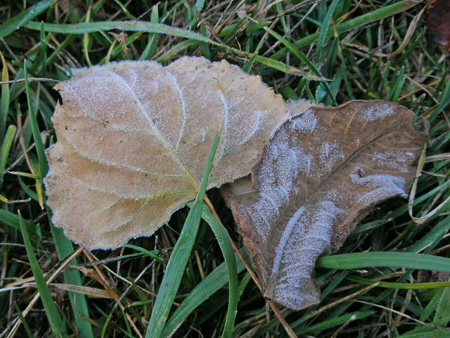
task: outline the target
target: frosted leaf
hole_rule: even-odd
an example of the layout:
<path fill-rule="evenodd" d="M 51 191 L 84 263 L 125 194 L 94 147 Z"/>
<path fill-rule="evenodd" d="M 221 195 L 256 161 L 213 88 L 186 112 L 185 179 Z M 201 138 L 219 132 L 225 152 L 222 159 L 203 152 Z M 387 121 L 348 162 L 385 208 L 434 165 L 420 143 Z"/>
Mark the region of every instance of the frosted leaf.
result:
<path fill-rule="evenodd" d="M 377 101 L 353 101 L 337 108 L 321 107 L 311 107 L 290 118 L 278 129 L 265 149 L 261 160 L 252 171 L 252 199 L 248 200 L 241 195 L 232 203 L 233 214 L 243 236 L 245 245 L 252 258 L 266 297 L 294 309 L 300 309 L 319 302 L 319 289 L 313 278 L 313 270 L 316 259 L 329 247 L 338 248 L 360 219 L 366 216 L 377 203 L 394 196 L 406 196 L 415 173 L 414 164 L 426 140 L 426 136 L 415 130 L 412 124 L 414 113 L 393 103 Z"/>
<path fill-rule="evenodd" d="M 116 247 L 133 237 L 149 235 L 168 220 L 173 212 L 195 197 L 198 190 L 204 168 L 216 133 L 222 129 L 221 139 L 207 188 L 216 187 L 249 174 L 274 130 L 290 113 L 282 98 L 262 83 L 259 77 L 249 75 L 226 62 L 212 63 L 203 58 L 182 58 L 166 67 L 154 62 L 121 62 L 74 71 L 74 78 L 55 86 L 62 96 L 63 104 L 57 106 L 53 119 L 58 141 L 48 152 L 50 172 L 46 179 L 48 202 L 54 213 L 53 220 L 56 226 L 63 227 L 67 236 L 76 242 L 82 242 L 89 248 L 105 248 Z"/>
<path fill-rule="evenodd" d="M 380 118 L 381 117 L 389 116 L 393 114 L 394 114 L 394 110 L 388 105 L 390 104 L 379 102 L 381 103 L 376 104 L 372 106 L 368 107 L 359 114 L 358 113 L 358 118 L 363 121 L 367 121 L 369 122 L 374 121 Z"/>

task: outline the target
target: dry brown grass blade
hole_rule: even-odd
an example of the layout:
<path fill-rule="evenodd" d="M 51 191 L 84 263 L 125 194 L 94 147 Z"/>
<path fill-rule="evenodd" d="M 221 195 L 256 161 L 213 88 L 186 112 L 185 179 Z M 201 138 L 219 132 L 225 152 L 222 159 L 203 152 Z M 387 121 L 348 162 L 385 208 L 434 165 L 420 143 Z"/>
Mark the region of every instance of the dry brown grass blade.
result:
<path fill-rule="evenodd" d="M 448 328 L 443 327 L 427 323 L 416 319 L 406 314 L 396 310 L 377 304 L 364 301 L 360 300 L 352 300 L 355 302 L 372 306 L 380 308 L 393 313 L 422 325 L 445 331 L 450 332 L 450 329 Z"/>
<path fill-rule="evenodd" d="M 135 323 L 124 307 L 121 303 L 122 298 L 116 293 L 106 280 L 97 264 L 93 264 L 93 267 L 97 274 L 101 283 L 105 288 L 107 293 L 109 294 L 111 298 L 113 298 L 123 311 L 129 323 L 137 335 L 141 338 L 143 338 L 143 337 L 139 330 L 136 326 Z M 92 255 L 87 249 L 83 248 L 83 252 L 88 259 L 91 263 L 94 263 L 95 261 Z"/>
<path fill-rule="evenodd" d="M 344 302 L 349 301 L 362 294 L 376 287 L 381 283 L 379 282 L 370 285 L 349 295 L 338 300 L 332 303 L 326 305 L 314 311 L 310 314 L 311 317 L 315 316 Z"/>
<path fill-rule="evenodd" d="M 417 26 L 426 8 L 425 6 L 413 19 L 410 23 L 410 24 L 403 40 L 398 49 L 391 53 L 390 57 L 395 57 L 401 54 L 405 48 L 406 48 L 413 37 Z"/>
<path fill-rule="evenodd" d="M 450 196 L 448 197 L 441 203 L 431 211 L 420 217 L 414 217 L 413 207 L 419 178 L 422 171 L 425 163 L 437 160 L 448 160 L 449 156 L 448 154 L 441 154 L 439 155 L 426 157 L 426 144 L 424 147 L 417 166 L 416 173 L 409 197 L 408 204 L 408 212 L 411 218 L 414 222 L 418 224 L 422 224 L 432 217 L 440 210 L 450 202 Z"/>
<path fill-rule="evenodd" d="M 83 247 L 79 247 L 73 254 L 68 257 L 64 262 L 46 281 L 47 285 L 53 282 L 60 274 L 69 264 L 71 262 L 83 251 Z M 39 299 L 40 297 L 39 291 L 33 298 L 30 302 L 27 307 L 22 313 L 24 319 L 31 310 Z M 11 331 L 8 334 L 7 338 L 11 338 L 14 337 L 22 323 L 20 319 L 17 320 Z"/>

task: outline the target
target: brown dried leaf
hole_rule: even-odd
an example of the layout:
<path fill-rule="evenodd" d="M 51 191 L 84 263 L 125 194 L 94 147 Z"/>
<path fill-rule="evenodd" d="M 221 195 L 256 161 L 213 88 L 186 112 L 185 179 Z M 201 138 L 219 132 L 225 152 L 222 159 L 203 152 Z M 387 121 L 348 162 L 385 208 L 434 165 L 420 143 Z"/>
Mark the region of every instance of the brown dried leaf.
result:
<path fill-rule="evenodd" d="M 173 212 L 195 197 L 214 138 L 218 130 L 222 130 L 221 139 L 211 173 L 208 188 L 215 187 L 248 174 L 260 157 L 263 148 L 275 128 L 289 113 L 281 97 L 276 95 L 255 76 L 250 76 L 226 62 L 212 63 L 202 58 L 183 58 L 165 67 L 155 62 L 125 62 L 75 71 L 75 78 L 55 86 L 63 98 L 63 105 L 58 105 L 53 120 L 59 141 L 48 152 L 51 171 L 46 178 L 48 204 L 54 212 L 53 219 L 55 225 L 63 227 L 67 236 L 76 242 L 82 242 L 89 248 L 115 248 L 132 237 L 149 235 L 168 220 Z"/>
<path fill-rule="evenodd" d="M 328 247 L 338 248 L 359 221 L 369 213 L 375 204 L 394 196 L 406 196 L 414 175 L 414 162 L 419 155 L 427 138 L 412 126 L 413 112 L 394 104 L 380 101 L 353 101 L 337 108 L 314 107 L 291 118 L 278 129 L 264 151 L 261 161 L 252 171 L 252 184 L 259 196 L 248 203 L 243 199 L 232 204 L 233 214 L 244 238 L 244 243 L 253 260 L 266 297 L 294 309 L 300 309 L 319 302 L 319 290 L 312 276 L 316 259 Z"/>

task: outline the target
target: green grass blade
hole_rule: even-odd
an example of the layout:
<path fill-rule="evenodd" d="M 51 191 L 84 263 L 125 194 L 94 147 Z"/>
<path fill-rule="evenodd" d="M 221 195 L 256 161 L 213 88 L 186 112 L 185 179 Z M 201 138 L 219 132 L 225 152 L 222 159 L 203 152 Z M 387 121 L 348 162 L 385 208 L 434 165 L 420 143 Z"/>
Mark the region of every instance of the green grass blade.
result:
<path fill-rule="evenodd" d="M 398 102 L 398 99 L 401 91 L 405 82 L 404 74 L 405 68 L 406 67 L 402 67 L 398 73 L 396 80 L 393 84 L 391 88 L 391 92 L 388 97 L 387 101 L 396 102 Z"/>
<path fill-rule="evenodd" d="M 207 43 L 202 43 L 203 53 L 203 55 L 206 59 L 211 60 L 211 54 L 209 46 Z M 203 36 L 207 36 L 207 32 L 205 27 L 202 25 L 201 24 L 200 31 Z"/>
<path fill-rule="evenodd" d="M 234 323 L 237 312 L 237 306 L 239 297 L 238 295 L 239 289 L 236 262 L 230 237 L 224 226 L 216 219 L 207 206 L 204 206 L 202 214 L 202 218 L 209 224 L 216 237 L 222 251 L 227 266 L 229 283 L 229 298 L 228 307 L 223 335 L 223 337 L 232 337 Z"/>
<path fill-rule="evenodd" d="M 321 49 L 325 43 L 325 41 L 328 35 L 329 35 L 329 31 L 331 27 L 330 23 L 331 23 L 332 16 L 336 7 L 340 1 L 341 0 L 333 0 L 328 10 L 322 23 L 321 29 L 320 29 L 318 37 L 317 45 L 317 49 Z"/>
<path fill-rule="evenodd" d="M 3 177 L 11 147 L 14 141 L 15 135 L 17 130 L 17 126 L 12 125 L 8 127 L 3 143 L 1 147 L 0 170 L 0 188 L 2 185 L 3 181 Z"/>
<path fill-rule="evenodd" d="M 375 313 L 372 311 L 368 311 L 364 312 L 360 311 L 359 312 L 351 313 L 341 316 L 335 318 L 331 318 L 320 323 L 306 328 L 307 329 L 302 329 L 294 332 L 299 336 L 305 336 L 311 334 L 315 336 L 322 331 L 328 328 L 335 327 L 343 324 L 350 320 L 354 320 L 364 318 L 372 315 Z"/>
<path fill-rule="evenodd" d="M 159 338 L 166 322 L 171 308 L 179 287 L 189 257 L 193 247 L 199 226 L 204 204 L 203 200 L 209 176 L 214 158 L 220 138 L 220 131 L 216 136 L 208 160 L 206 164 L 199 191 L 195 200 L 193 207 L 189 213 L 173 251 L 164 275 L 155 303 L 145 338 Z"/>
<path fill-rule="evenodd" d="M 229 282 L 228 269 L 226 262 L 221 264 L 194 288 L 172 315 L 162 333 L 162 337 L 166 337 L 174 332 L 190 313 L 192 313 L 196 308 Z M 236 265 L 237 273 L 242 272 L 245 268 L 242 262 L 236 254 L 234 258 L 237 263 Z M 248 255 L 244 248 L 240 250 L 245 259 L 248 259 Z"/>
<path fill-rule="evenodd" d="M 439 98 L 440 103 L 437 108 L 433 113 L 430 119 L 430 121 L 434 121 L 438 115 L 444 111 L 450 104 L 450 79 L 447 79 L 445 87 L 441 94 Z"/>
<path fill-rule="evenodd" d="M 147 46 L 146 47 L 142 53 L 139 59 L 141 60 L 145 60 L 153 58 L 153 56 L 157 54 L 157 49 L 160 37 L 160 34 L 149 34 Z M 152 8 L 151 17 L 151 22 L 154 23 L 158 23 L 159 21 L 159 16 L 158 7 L 156 6 Z"/>
<path fill-rule="evenodd" d="M 29 338 L 34 338 L 33 334 L 26 319 L 23 315 L 22 312 L 16 303 L 15 304 L 15 308 L 19 318 Z"/>
<path fill-rule="evenodd" d="M 345 254 L 321 257 L 317 262 L 316 266 L 335 269 L 357 269 L 373 267 L 393 267 L 417 269 L 450 272 L 450 258 L 422 254 L 399 252 L 364 252 L 360 253 Z"/>
<path fill-rule="evenodd" d="M 268 32 L 282 43 L 297 57 L 309 67 L 314 74 L 318 77 L 323 79 L 325 78 L 318 68 L 311 62 L 310 62 L 306 56 L 302 53 L 292 44 L 280 35 L 272 30 L 266 27 L 263 28 L 268 31 Z M 332 101 L 335 106 L 336 102 L 329 85 L 326 81 L 323 81 L 324 86 L 327 93 Z M 314 76 L 309 75 L 305 78 L 316 79 Z"/>
<path fill-rule="evenodd" d="M 30 117 L 30 122 L 36 150 L 38 158 L 39 164 L 39 172 L 41 179 L 47 174 L 48 170 L 48 164 L 47 159 L 45 153 L 45 148 L 41 136 L 39 128 L 37 121 L 37 109 L 33 106 L 31 96 L 31 92 L 30 85 L 28 79 L 26 60 L 24 60 L 24 74 L 26 90 L 28 106 Z"/>
<path fill-rule="evenodd" d="M 433 320 L 433 324 L 441 326 L 446 326 L 450 319 L 450 304 L 448 300 L 450 299 L 450 288 L 446 288 L 442 290 Z"/>
<path fill-rule="evenodd" d="M 69 291 L 68 294 L 78 329 L 81 337 L 92 338 L 94 337 L 93 331 L 91 323 L 83 318 L 89 318 L 89 313 L 85 295 Z M 57 250 L 58 258 L 61 260 L 73 253 L 73 246 L 71 241 L 64 235 L 63 230 L 52 225 L 51 228 L 54 241 Z M 70 285 L 83 286 L 79 270 L 74 269 L 63 272 L 65 282 Z M 77 265 L 77 261 L 73 260 L 70 264 Z M 51 211 L 47 207 L 47 211 L 51 216 Z"/>
<path fill-rule="evenodd" d="M 420 239 L 419 239 L 413 244 L 408 248 L 407 247 L 406 251 L 411 252 L 418 252 L 441 240 L 447 233 L 450 229 L 450 217 L 446 217 L 438 223 L 432 227 L 428 233 L 422 235 Z"/>
<path fill-rule="evenodd" d="M 19 216 L 19 222 L 23 237 L 24 242 L 31 267 L 40 295 L 46 314 L 51 326 L 54 333 L 56 337 L 67 337 L 64 325 L 52 298 L 51 294 L 41 270 L 38 262 L 34 254 L 30 239 L 29 238 L 27 230 L 19 211 L 18 218 Z"/>
<path fill-rule="evenodd" d="M 420 328 L 422 329 L 417 332 L 410 331 L 412 332 L 404 334 L 396 337 L 400 338 L 448 338 L 450 334 L 448 331 L 445 331 L 441 329 L 435 329 L 428 327 L 422 327 Z"/>
<path fill-rule="evenodd" d="M 10 88 L 8 83 L 4 83 L 1 85 L 2 95 L 1 93 L 0 118 L 0 139 L 3 139 L 5 132 L 10 102 Z M 3 82 L 9 81 L 9 74 L 7 65 L 6 61 L 2 52 L 0 50 L 0 56 L 3 65 L 2 70 L 2 74 L 1 78 Z"/>
<path fill-rule="evenodd" d="M 150 251 L 135 245 L 128 244 L 124 244 L 123 247 L 132 249 L 134 250 L 142 253 L 149 256 L 154 259 L 161 263 L 163 262 L 160 256 Z"/>
<path fill-rule="evenodd" d="M 373 11 L 369 13 L 360 16 L 354 19 L 336 25 L 336 29 L 338 34 L 346 33 L 359 27 L 364 26 L 376 21 L 384 19 L 405 11 L 419 4 L 419 2 L 411 1 L 402 1 Z M 294 45 L 296 48 L 300 48 L 308 46 L 315 42 L 318 38 L 320 33 L 321 32 L 309 35 L 295 42 Z M 285 56 L 288 51 L 288 48 L 283 48 L 271 57 L 279 60 L 280 59 Z M 334 34 L 334 30 L 329 30 L 327 36 L 330 37 Z"/>
<path fill-rule="evenodd" d="M 220 44 L 200 34 L 187 30 L 169 26 L 164 24 L 141 21 L 108 21 L 104 22 L 96 22 L 80 23 L 76 25 L 60 24 L 54 24 L 44 23 L 44 31 L 49 32 L 67 34 L 82 34 L 96 32 L 103 30 L 113 30 L 115 29 L 127 31 L 136 31 L 152 33 L 156 33 L 173 36 L 209 43 L 216 45 L 220 45 Z M 40 30 L 40 23 L 31 21 L 26 24 L 26 28 L 34 30 Z"/>
<path fill-rule="evenodd" d="M 15 214 L 4 209 L 0 208 L 0 222 L 1 222 L 10 226 L 18 230 L 21 230 L 20 226 L 19 217 Z M 22 217 L 22 223 L 26 224 L 27 230 L 28 232 L 32 232 L 34 230 L 34 226 L 30 221 L 24 220 Z"/>
<path fill-rule="evenodd" d="M 135 31 L 162 34 L 184 38 L 200 42 L 206 43 L 223 48 L 239 55 L 247 57 L 251 57 L 253 54 L 240 51 L 240 50 L 212 40 L 207 37 L 197 33 L 187 30 L 169 26 L 163 24 L 138 21 L 108 21 L 106 22 L 98 22 L 80 23 L 76 25 L 52 24 L 45 23 L 42 28 L 47 32 L 67 34 L 82 34 L 104 30 L 112 30 Z M 306 76 L 313 80 L 320 80 L 316 76 L 302 73 L 294 67 L 290 67 L 283 63 L 272 58 L 268 58 L 257 55 L 255 61 L 277 70 L 296 75 Z M 26 24 L 26 28 L 37 30 L 41 29 L 41 23 L 31 21 Z"/>
<path fill-rule="evenodd" d="M 18 15 L 10 19 L 3 23 L 0 27 L 0 37 L 4 38 L 5 37 L 14 31 L 25 25 L 26 23 L 34 18 L 50 7 L 54 0 L 44 0 L 37 3 L 29 9 L 23 11 Z"/>
<path fill-rule="evenodd" d="M 406 290 L 413 289 L 417 290 L 418 289 L 428 289 L 445 288 L 450 287 L 450 282 L 440 282 L 418 283 L 406 283 L 386 282 L 368 279 L 358 277 L 354 276 L 348 276 L 347 279 L 354 282 L 366 285 L 371 285 L 379 283 L 379 287 L 385 288 L 398 289 L 402 289 Z"/>

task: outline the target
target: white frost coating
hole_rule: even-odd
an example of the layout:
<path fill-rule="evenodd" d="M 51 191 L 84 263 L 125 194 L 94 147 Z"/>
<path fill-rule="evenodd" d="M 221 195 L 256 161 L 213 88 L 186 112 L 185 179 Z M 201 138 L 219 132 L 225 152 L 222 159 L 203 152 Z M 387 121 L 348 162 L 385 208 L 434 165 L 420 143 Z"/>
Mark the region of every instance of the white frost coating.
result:
<path fill-rule="evenodd" d="M 183 119 L 182 120 L 182 124 L 181 128 L 179 132 L 179 136 L 177 141 L 175 149 L 179 150 L 179 145 L 181 140 L 184 133 L 186 122 L 189 116 L 189 114 L 186 109 L 186 103 L 184 97 L 184 96 L 180 87 L 177 80 L 172 74 L 168 73 L 173 81 L 174 88 L 175 88 L 179 95 L 179 99 L 181 100 L 181 107 Z"/>
<path fill-rule="evenodd" d="M 314 205 L 314 215 L 309 212 L 305 212 L 304 207 L 300 208 L 289 221 L 281 240 L 280 245 L 276 250 L 280 249 L 281 260 L 277 253 L 272 270 L 273 275 L 277 273 L 283 276 L 278 280 L 277 287 L 274 292 L 278 299 L 291 302 L 299 308 L 306 302 L 312 302 L 316 300 L 315 297 L 303 289 L 311 283 L 312 273 L 315 262 L 319 256 L 326 248 L 330 244 L 333 226 L 337 218 L 343 211 L 337 207 L 333 202 L 327 199 L 332 196 L 328 196 Z M 286 237 L 288 242 L 284 245 L 285 249 L 281 251 L 281 244 Z M 281 274 L 278 270 L 280 265 L 284 266 Z"/>
<path fill-rule="evenodd" d="M 267 194 L 271 194 L 277 187 L 284 186 L 283 190 L 287 190 L 289 192 L 292 190 L 294 181 L 298 175 L 299 172 L 306 174 L 310 173 L 311 164 L 313 160 L 312 156 L 304 153 L 302 148 L 298 146 L 291 146 L 290 143 L 289 137 L 282 129 L 277 138 L 277 142 L 272 143 L 266 148 L 263 161 L 270 164 L 260 168 L 258 175 L 261 179 L 262 185 L 259 191 L 263 191 Z"/>
<path fill-rule="evenodd" d="M 255 228 L 264 242 L 268 238 L 271 228 L 270 226 L 279 216 L 281 206 L 287 204 L 292 195 L 302 188 L 300 183 L 295 183 L 299 173 L 309 175 L 314 159 L 312 155 L 305 154 L 303 148 L 298 145 L 291 145 L 291 138 L 285 129 L 279 129 L 277 136 L 277 142 L 272 142 L 266 147 L 263 160 L 263 163 L 271 163 L 260 167 L 257 175 L 260 179 L 261 185 L 259 189 L 260 195 L 260 199 L 252 205 L 250 213 L 254 219 L 255 223 L 262 225 Z M 307 132 L 312 132 L 318 121 L 315 115 L 310 112 L 302 115 L 304 119 L 305 123 L 297 125 Z M 335 151 L 331 143 L 329 153 L 330 157 Z M 290 121 L 292 124 L 296 121 Z"/>
<path fill-rule="evenodd" d="M 261 193 L 261 197 L 251 208 L 249 214 L 252 219 L 253 224 L 257 224 L 260 226 L 254 227 L 264 243 L 266 241 L 271 229 L 271 224 L 276 218 L 278 214 L 278 208 L 274 208 L 273 206 L 275 202 L 272 198 Z"/>
<path fill-rule="evenodd" d="M 275 254 L 274 261 L 272 268 L 272 274 L 277 274 L 279 269 L 283 254 L 285 250 L 287 244 L 290 239 L 292 231 L 297 224 L 299 219 L 305 210 L 305 208 L 301 206 L 294 214 L 290 219 L 282 235 L 279 243 L 275 250 Z"/>
<path fill-rule="evenodd" d="M 406 180 L 402 177 L 397 177 L 390 175 L 375 175 L 365 176 L 365 171 L 359 167 L 355 167 L 350 176 L 353 183 L 366 186 L 369 188 L 367 193 L 359 197 L 359 201 L 368 204 L 372 204 L 373 202 L 383 198 L 387 196 L 395 195 L 399 195 L 403 197 L 407 197 L 406 188 L 405 190 Z"/>
<path fill-rule="evenodd" d="M 344 158 L 344 154 L 341 151 L 341 147 L 339 142 L 332 141 L 334 142 L 324 142 L 321 144 L 320 155 L 320 159 L 321 170 L 324 172 L 328 172 L 332 169 L 336 162 Z"/>
<path fill-rule="evenodd" d="M 86 77 L 77 81 L 83 81 L 88 82 L 96 79 L 97 88 L 96 90 L 102 93 L 108 93 L 107 87 L 112 86 L 117 86 L 123 88 L 123 93 L 133 98 L 140 114 L 147 122 L 149 127 L 148 132 L 157 138 L 161 145 L 168 149 L 171 148 L 167 141 L 156 127 L 149 112 L 138 97 L 130 84 L 125 81 L 126 80 L 114 72 L 109 70 L 105 70 L 101 73 L 93 73 L 86 75 Z M 105 101 L 94 99 L 89 96 L 96 95 L 86 91 L 87 92 L 71 89 L 72 91 L 78 93 L 78 98 L 77 96 L 79 106 L 82 107 L 86 115 L 96 120 L 101 121 L 103 117 L 102 116 L 105 109 L 102 105 Z M 115 163 L 109 163 L 106 161 L 97 161 L 100 163 L 110 166 L 114 166 L 126 168 L 130 168 L 131 170 L 138 171 L 136 167 Z M 96 158 L 103 158 L 102 148 L 93 148 L 97 150 Z M 118 117 L 118 114 L 113 114 L 113 110 L 108 110 L 108 118 L 114 118 Z M 178 162 L 178 158 L 169 153 L 169 155 L 174 162 Z M 77 150 L 87 158 L 92 158 L 78 149 Z M 103 77 L 107 77 L 108 81 L 97 81 Z M 110 101 L 118 100 L 120 98 L 112 97 Z M 119 112 L 120 115 L 129 116 L 124 112 Z M 89 103 L 90 107 L 85 105 Z"/>
<path fill-rule="evenodd" d="M 263 114 L 265 117 L 268 113 L 264 112 L 258 110 L 257 112 L 256 110 L 256 115 L 255 122 L 248 127 L 250 128 L 244 128 L 247 133 L 247 135 L 241 139 L 243 140 L 233 146 L 239 146 L 244 144 L 248 142 L 253 136 L 259 128 L 260 124 L 263 119 Z"/>
<path fill-rule="evenodd" d="M 393 109 L 387 104 L 383 103 L 384 104 L 379 104 L 372 106 L 361 112 L 361 114 L 358 114 L 359 119 L 364 122 L 368 121 L 369 122 L 374 121 L 380 118 L 393 115 L 395 113 Z"/>
<path fill-rule="evenodd" d="M 375 161 L 378 165 L 398 170 L 405 173 L 408 172 L 408 167 L 404 164 L 410 161 L 414 158 L 414 154 L 410 152 L 403 152 L 397 151 L 399 152 L 394 152 L 374 153 L 373 158 L 372 156 L 372 161 Z"/>
<path fill-rule="evenodd" d="M 299 131 L 312 133 L 316 127 L 318 120 L 317 116 L 315 115 L 311 109 L 309 109 L 309 110 L 297 117 L 292 121 L 294 129 Z"/>
<path fill-rule="evenodd" d="M 56 218 L 58 223 L 68 227 L 78 223 L 84 224 L 80 236 L 72 230 L 71 235 L 76 241 L 83 241 L 89 246 L 115 246 L 131 237 L 149 234 L 166 221 L 173 209 L 193 198 L 190 186 L 195 186 L 201 173 L 197 168 L 203 169 L 204 158 L 209 154 L 201 146 L 210 141 L 222 122 L 223 137 L 218 147 L 230 151 L 213 170 L 210 187 L 248 174 L 260 155 L 264 144 L 273 130 L 288 114 L 288 110 L 280 96 L 273 93 L 258 78 L 249 76 L 237 67 L 228 66 L 226 62 L 214 63 L 188 58 L 184 65 L 179 61 L 171 66 L 163 67 L 154 62 L 125 62 L 116 67 L 112 64 L 78 71 L 74 79 L 59 85 L 67 110 L 62 109 L 58 127 L 71 126 L 71 120 L 82 116 L 62 137 L 77 143 L 52 154 L 55 159 L 69 149 L 87 160 L 100 157 L 103 162 L 95 161 L 103 166 L 111 166 L 103 176 L 96 173 L 85 175 L 83 170 L 91 170 L 89 166 L 75 160 L 79 174 L 73 169 L 79 184 L 74 179 L 58 191 L 71 192 L 60 197 L 52 197 L 52 207 L 64 208 Z M 90 207 L 103 199 L 100 193 L 94 194 L 114 183 L 114 174 L 125 172 L 124 167 L 133 177 L 136 188 L 130 195 L 129 201 L 98 208 Z M 120 233 L 115 226 L 130 212 L 134 212 L 142 199 L 139 190 L 143 188 L 138 181 L 142 175 L 136 175 L 135 171 L 158 176 L 145 178 L 151 190 L 148 194 L 157 201 L 145 213 L 139 214 L 135 225 L 120 226 Z M 66 208 L 67 202 L 80 200 L 81 211 L 68 221 L 62 213 Z M 115 208 L 104 218 L 104 223 L 94 222 L 95 226 L 88 229 L 90 215 Z M 86 142 L 75 133 L 82 132 L 87 123 L 95 142 Z M 165 193 L 171 186 L 185 193 L 179 203 L 173 195 L 181 195 L 177 191 Z M 111 188 L 109 192 L 115 196 L 127 183 L 124 178 L 119 189 Z M 286 196 L 289 188 L 281 186 L 278 194 Z M 87 189 L 82 182 L 93 182 L 93 189 Z M 123 238 L 115 239 L 110 234 L 116 231 Z M 53 174 L 50 179 L 57 181 L 56 170 L 52 170 Z M 80 95 L 70 87 L 75 84 Z M 82 104 L 89 108 L 84 114 Z M 151 172 L 146 168 L 157 168 Z M 166 182 L 165 177 L 174 178 Z M 170 161 L 174 157 L 180 159 Z"/>

